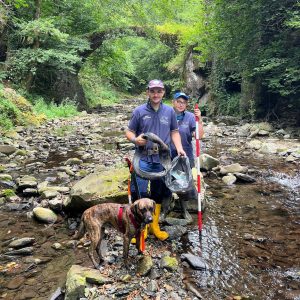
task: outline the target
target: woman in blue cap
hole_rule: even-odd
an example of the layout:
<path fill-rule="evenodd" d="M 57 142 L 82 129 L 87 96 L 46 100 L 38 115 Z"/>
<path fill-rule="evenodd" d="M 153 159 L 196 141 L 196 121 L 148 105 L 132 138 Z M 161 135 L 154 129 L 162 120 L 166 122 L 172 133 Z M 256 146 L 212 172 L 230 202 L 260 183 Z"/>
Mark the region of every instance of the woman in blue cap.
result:
<path fill-rule="evenodd" d="M 194 114 L 186 110 L 187 108 L 189 96 L 184 93 L 179 91 L 174 94 L 173 101 L 173 107 L 175 111 L 182 145 L 183 149 L 188 157 L 189 159 L 191 168 L 195 167 L 194 151 L 193 150 L 192 140 L 195 135 L 196 125 L 195 116 L 198 116 L 200 121 L 199 124 L 199 137 L 202 138 L 204 134 L 203 128 L 203 124 L 201 118 L 201 112 L 199 109 L 195 109 Z M 192 222 L 192 218 L 187 209 L 187 201 L 197 197 L 197 193 L 196 189 L 195 189 L 187 193 L 179 196 L 184 218 L 189 222 Z M 164 219 L 169 208 L 169 203 L 165 201 L 162 206 L 161 222 Z M 172 158 L 177 157 L 177 152 L 175 147 L 171 144 L 171 154 Z"/>

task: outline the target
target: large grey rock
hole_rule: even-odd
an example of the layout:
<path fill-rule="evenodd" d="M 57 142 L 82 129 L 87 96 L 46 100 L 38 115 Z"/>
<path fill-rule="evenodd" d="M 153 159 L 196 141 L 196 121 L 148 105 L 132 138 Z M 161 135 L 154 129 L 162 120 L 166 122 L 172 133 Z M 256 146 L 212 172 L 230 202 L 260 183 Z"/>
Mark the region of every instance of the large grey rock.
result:
<path fill-rule="evenodd" d="M 107 169 L 100 171 L 96 172 L 85 177 L 76 183 L 72 188 L 70 192 L 70 198 L 65 201 L 64 205 L 67 210 L 76 212 L 81 211 L 96 204 L 107 202 L 118 202 L 122 201 L 126 199 L 127 193 L 127 182 L 129 174 L 128 168 L 122 167 L 116 169 L 116 168 Z"/>

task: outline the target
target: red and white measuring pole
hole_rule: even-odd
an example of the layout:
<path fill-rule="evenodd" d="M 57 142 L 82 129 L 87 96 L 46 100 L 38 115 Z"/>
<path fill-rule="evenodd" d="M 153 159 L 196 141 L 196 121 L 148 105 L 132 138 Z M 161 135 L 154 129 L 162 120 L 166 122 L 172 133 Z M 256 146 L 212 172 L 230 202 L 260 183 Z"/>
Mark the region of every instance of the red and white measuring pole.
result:
<path fill-rule="evenodd" d="M 201 206 L 202 202 L 201 195 L 201 182 L 200 163 L 200 137 L 199 132 L 200 120 L 198 116 L 195 116 L 196 122 L 196 152 L 197 172 L 197 182 L 198 202 L 198 226 L 199 232 L 201 235 L 202 227 L 202 210 Z M 195 104 L 195 109 L 198 109 L 198 103 Z"/>

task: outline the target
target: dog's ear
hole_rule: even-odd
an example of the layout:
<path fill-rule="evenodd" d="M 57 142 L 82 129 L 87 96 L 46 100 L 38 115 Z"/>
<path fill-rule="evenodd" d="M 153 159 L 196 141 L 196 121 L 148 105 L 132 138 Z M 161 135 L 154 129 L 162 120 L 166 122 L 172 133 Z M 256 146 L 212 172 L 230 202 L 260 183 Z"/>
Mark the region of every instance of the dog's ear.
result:
<path fill-rule="evenodd" d="M 152 201 L 153 205 L 153 211 L 155 212 L 156 203 L 153 199 Z"/>
<path fill-rule="evenodd" d="M 135 201 L 131 206 L 131 211 L 134 216 L 136 216 L 138 213 L 138 201 Z"/>

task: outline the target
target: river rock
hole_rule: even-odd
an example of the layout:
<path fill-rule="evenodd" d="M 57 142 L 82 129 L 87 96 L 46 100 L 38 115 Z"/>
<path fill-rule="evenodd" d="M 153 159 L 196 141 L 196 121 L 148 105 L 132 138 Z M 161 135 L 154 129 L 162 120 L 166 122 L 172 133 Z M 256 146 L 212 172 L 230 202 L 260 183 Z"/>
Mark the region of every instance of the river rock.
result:
<path fill-rule="evenodd" d="M 262 145 L 260 149 L 259 150 L 260 153 L 267 154 L 273 154 L 277 153 L 277 145 L 274 143 L 270 143 L 264 142 L 266 143 L 262 143 Z"/>
<path fill-rule="evenodd" d="M 33 210 L 33 214 L 36 219 L 42 222 L 47 223 L 55 223 L 57 220 L 57 215 L 51 210 L 46 208 L 40 207 L 35 207 Z"/>
<path fill-rule="evenodd" d="M 165 217 L 165 222 L 169 225 L 175 225 L 186 226 L 188 225 L 188 221 L 185 219 L 181 219 L 169 217 L 167 217 L 166 219 Z"/>
<path fill-rule="evenodd" d="M 69 270 L 67 274 L 66 285 L 65 300 L 76 300 L 84 297 L 84 292 L 88 281 L 98 285 L 108 283 L 112 281 L 100 274 L 99 270 L 82 267 L 78 265 L 73 265 Z"/>
<path fill-rule="evenodd" d="M 37 181 L 37 179 L 35 177 L 27 175 L 21 177 L 16 180 L 18 187 L 18 189 L 25 190 L 23 189 L 30 188 L 36 188 L 38 184 Z"/>
<path fill-rule="evenodd" d="M 249 142 L 247 144 L 248 147 L 256 150 L 260 149 L 262 145 L 262 142 L 258 140 L 254 139 L 256 140 L 252 140 Z"/>
<path fill-rule="evenodd" d="M 192 268 L 200 270 L 205 270 L 207 268 L 205 260 L 202 257 L 194 255 L 189 253 L 186 253 L 181 255 L 181 259 L 184 261 L 187 261 Z"/>
<path fill-rule="evenodd" d="M 146 276 L 151 270 L 153 266 L 153 262 L 151 256 L 147 255 L 144 255 L 138 262 L 137 269 L 137 273 L 141 275 L 142 276 Z"/>
<path fill-rule="evenodd" d="M 38 190 L 33 188 L 27 188 L 23 190 L 22 193 L 24 196 L 31 196 L 38 195 Z"/>
<path fill-rule="evenodd" d="M 187 228 L 179 225 L 174 225 L 172 226 L 166 226 L 165 225 L 164 230 L 168 232 L 169 236 L 170 241 L 171 240 L 179 238 L 183 235 L 187 233 Z"/>
<path fill-rule="evenodd" d="M 219 160 L 207 154 L 202 154 L 200 157 L 200 164 L 201 168 L 205 169 L 206 170 L 213 170 L 211 169 L 219 165 Z"/>
<path fill-rule="evenodd" d="M 233 173 L 237 172 L 242 173 L 246 173 L 248 169 L 247 168 L 242 166 L 238 163 L 234 163 L 226 166 L 221 166 L 220 169 L 220 173 L 223 175 L 225 175 L 229 173 Z"/>
<path fill-rule="evenodd" d="M 28 245 L 32 245 L 35 241 L 35 238 L 29 237 L 25 237 L 18 239 L 11 242 L 8 246 L 8 247 L 13 248 L 20 248 Z"/>
<path fill-rule="evenodd" d="M 18 277 L 13 277 L 13 279 L 9 281 L 6 287 L 9 289 L 17 289 L 23 285 L 25 281 L 25 278 L 24 277 L 16 276 Z"/>
<path fill-rule="evenodd" d="M 164 268 L 170 271 L 176 271 L 178 268 L 178 262 L 176 258 L 175 257 L 165 256 L 161 259 L 160 263 L 160 267 L 163 268 Z"/>
<path fill-rule="evenodd" d="M 25 247 L 23 248 L 11 250 L 5 253 L 5 254 L 10 256 L 15 255 L 32 255 L 32 254 L 34 250 L 34 248 L 32 247 Z"/>
<path fill-rule="evenodd" d="M 289 162 L 293 162 L 297 160 L 299 158 L 297 158 L 292 155 L 290 155 L 286 157 L 286 161 Z"/>
<path fill-rule="evenodd" d="M 47 190 L 49 189 L 45 190 L 41 193 L 42 198 L 47 199 L 52 199 L 59 195 L 59 193 L 57 191 L 53 190 Z"/>
<path fill-rule="evenodd" d="M 51 246 L 51 247 L 56 250 L 61 250 L 65 248 L 62 246 L 63 245 L 57 242 L 55 243 Z"/>
<path fill-rule="evenodd" d="M 70 158 L 63 164 L 68 165 L 81 165 L 83 162 L 81 159 L 75 158 Z"/>
<path fill-rule="evenodd" d="M 258 129 L 254 129 L 254 130 L 250 132 L 249 137 L 249 138 L 253 138 L 253 137 L 257 136 L 260 130 L 257 128 Z"/>
<path fill-rule="evenodd" d="M 77 182 L 72 188 L 70 192 L 70 199 L 68 199 L 63 203 L 66 209 L 74 212 L 81 211 L 96 204 L 112 201 L 117 202 L 122 201 L 127 195 L 127 182 L 129 174 L 128 168 L 121 167 L 116 169 L 117 168 L 106 169 L 89 175 Z"/>
<path fill-rule="evenodd" d="M 270 132 L 269 134 L 269 131 L 263 130 L 259 130 L 258 135 L 261 136 L 269 136 Z"/>
<path fill-rule="evenodd" d="M 252 177 L 252 176 L 245 174 L 237 172 L 233 173 L 233 175 L 240 181 L 245 182 L 249 182 L 251 183 L 256 181 L 255 178 Z"/>
<path fill-rule="evenodd" d="M 7 174 L 0 174 L 0 181 L 12 181 L 12 179 L 13 179 L 11 175 Z"/>
<path fill-rule="evenodd" d="M 49 207 L 51 209 L 56 212 L 58 212 L 62 211 L 63 202 L 62 199 L 54 198 L 56 199 L 52 199 L 48 201 Z"/>
<path fill-rule="evenodd" d="M 227 174 L 229 175 L 224 176 L 222 179 L 223 182 L 228 185 L 231 185 L 236 182 L 237 178 L 233 175 L 231 174 Z"/>
<path fill-rule="evenodd" d="M 0 153 L 2 153 L 6 155 L 10 155 L 14 153 L 17 150 L 15 146 L 11 145 L 0 145 Z"/>

